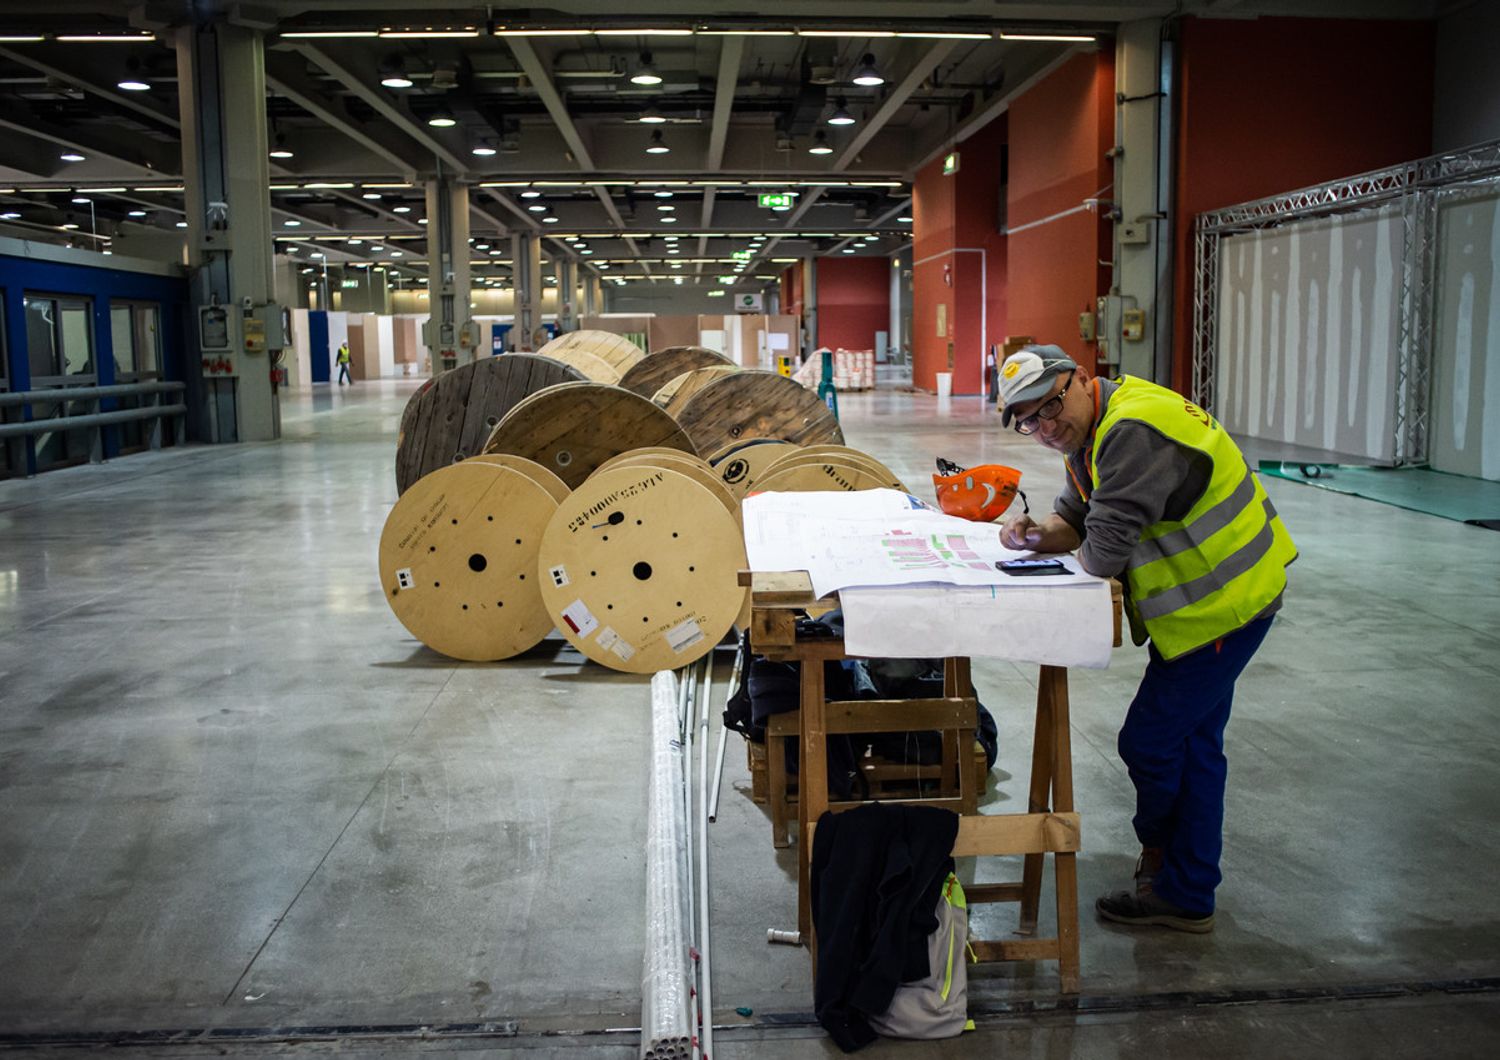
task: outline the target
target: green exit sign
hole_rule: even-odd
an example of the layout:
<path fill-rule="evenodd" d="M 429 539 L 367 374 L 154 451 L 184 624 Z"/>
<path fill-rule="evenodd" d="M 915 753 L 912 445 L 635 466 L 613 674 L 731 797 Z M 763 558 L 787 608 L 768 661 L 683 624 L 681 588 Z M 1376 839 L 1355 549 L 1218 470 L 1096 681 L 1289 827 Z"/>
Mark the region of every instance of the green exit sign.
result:
<path fill-rule="evenodd" d="M 716 278 L 718 283 L 722 285 L 732 285 L 736 283 L 739 278 L 733 275 L 721 275 Z"/>
<path fill-rule="evenodd" d="M 951 175 L 959 171 L 960 165 L 960 153 L 956 151 L 946 155 L 943 160 L 943 169 L 942 171 L 944 175 Z"/>
<path fill-rule="evenodd" d="M 790 208 L 793 204 L 794 193 L 761 193 L 759 197 L 759 206 L 763 208 L 778 209 Z"/>
<path fill-rule="evenodd" d="M 749 260 L 752 256 L 752 252 L 748 250 L 742 251 L 735 251 L 731 253 L 732 258 L 739 260 Z"/>

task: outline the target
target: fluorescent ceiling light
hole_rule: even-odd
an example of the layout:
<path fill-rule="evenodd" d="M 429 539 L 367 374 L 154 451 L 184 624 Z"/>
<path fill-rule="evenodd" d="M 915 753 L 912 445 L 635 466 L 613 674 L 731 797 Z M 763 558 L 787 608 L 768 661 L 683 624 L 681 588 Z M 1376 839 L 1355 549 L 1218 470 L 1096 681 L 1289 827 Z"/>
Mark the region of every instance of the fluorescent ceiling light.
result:
<path fill-rule="evenodd" d="M 117 82 L 117 87 L 122 90 L 136 92 L 149 91 L 151 86 L 147 82 L 133 78 L 127 78 Z"/>
<path fill-rule="evenodd" d="M 0 35 L 0 43 L 19 43 L 40 42 L 44 40 L 43 35 Z"/>
<path fill-rule="evenodd" d="M 8 211 L 0 215 L 0 219 L 11 220 L 19 219 L 21 217 L 20 213 L 13 211 Z"/>
<path fill-rule="evenodd" d="M 522 29 L 497 27 L 494 31 L 495 36 L 512 36 L 521 37 L 534 36 L 538 37 L 592 35 L 593 31 L 589 29 L 555 28 L 551 29 Z"/>
<path fill-rule="evenodd" d="M 373 38 L 380 34 L 375 30 L 312 30 L 308 31 L 291 31 L 279 33 L 281 38 L 306 38 L 310 39 L 323 38 Z"/>
<path fill-rule="evenodd" d="M 414 186 L 409 183 L 400 182 L 394 183 L 381 183 L 365 182 L 361 186 L 368 189 L 385 189 L 408 188 Z"/>
<path fill-rule="evenodd" d="M 913 39 L 944 39 L 967 40 L 993 40 L 993 34 L 984 32 L 905 32 L 899 31 L 894 35 L 898 38 Z"/>
<path fill-rule="evenodd" d="M 789 37 L 798 35 L 795 30 L 718 30 L 705 29 L 697 31 L 699 35 L 718 36 L 780 37 Z"/>
<path fill-rule="evenodd" d="M 155 40 L 155 35 L 147 33 L 139 34 L 106 34 L 84 35 L 60 35 L 55 38 L 59 42 L 82 43 L 138 43 Z"/>
<path fill-rule="evenodd" d="M 122 186 L 118 187 L 81 187 L 76 190 L 81 194 L 101 194 L 122 193 L 126 191 L 125 187 Z"/>
<path fill-rule="evenodd" d="M 352 189 L 355 185 L 351 182 L 310 182 L 303 185 L 304 189 Z"/>
<path fill-rule="evenodd" d="M 59 226 L 60 229 L 65 230 L 76 230 L 79 226 L 75 223 L 66 223 Z"/>
<path fill-rule="evenodd" d="M 672 28 L 653 27 L 629 29 L 609 28 L 593 30 L 596 36 L 690 36 L 694 34 L 694 30 L 687 28 Z"/>
<path fill-rule="evenodd" d="M 1097 39 L 1094 35 L 1072 34 L 1019 33 L 1001 31 L 999 39 L 1006 40 L 1041 42 L 1093 42 Z"/>
<path fill-rule="evenodd" d="M 396 30 L 392 29 L 383 29 L 379 32 L 378 36 L 384 39 L 438 39 L 471 38 L 480 36 L 480 31 L 474 27 L 465 27 L 458 29 L 440 29 L 428 28 L 419 30 L 409 29 Z"/>
<path fill-rule="evenodd" d="M 892 38 L 896 36 L 894 31 L 854 30 L 799 30 L 798 35 L 806 37 L 847 37 L 870 38 Z"/>

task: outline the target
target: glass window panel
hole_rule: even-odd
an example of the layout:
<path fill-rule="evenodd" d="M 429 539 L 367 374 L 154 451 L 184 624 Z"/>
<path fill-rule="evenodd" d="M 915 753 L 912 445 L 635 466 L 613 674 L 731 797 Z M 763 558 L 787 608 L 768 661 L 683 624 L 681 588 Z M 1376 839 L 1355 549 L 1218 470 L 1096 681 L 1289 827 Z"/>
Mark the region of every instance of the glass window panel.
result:
<path fill-rule="evenodd" d="M 88 306 L 80 304 L 60 303 L 59 310 L 61 342 L 66 375 L 90 374 L 93 369 L 93 356 Z"/>
<path fill-rule="evenodd" d="M 27 296 L 25 300 L 27 324 L 28 358 L 32 379 L 57 376 L 61 374 L 56 345 L 56 302 L 52 299 Z"/>
<path fill-rule="evenodd" d="M 135 306 L 136 334 L 134 349 L 136 358 L 135 370 L 140 373 L 160 374 L 160 358 L 159 307 L 154 304 Z"/>
<path fill-rule="evenodd" d="M 110 319 L 114 361 L 117 373 L 130 373 L 135 370 L 134 331 L 132 306 L 116 304 L 111 306 Z"/>

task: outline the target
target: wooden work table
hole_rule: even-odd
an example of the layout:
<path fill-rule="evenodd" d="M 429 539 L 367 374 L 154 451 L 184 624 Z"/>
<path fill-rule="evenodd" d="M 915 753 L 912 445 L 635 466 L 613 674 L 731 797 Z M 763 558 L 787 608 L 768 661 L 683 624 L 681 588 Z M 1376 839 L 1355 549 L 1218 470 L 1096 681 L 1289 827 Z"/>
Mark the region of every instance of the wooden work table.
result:
<path fill-rule="evenodd" d="M 1019 935 L 1032 937 L 970 941 L 978 962 L 1057 960 L 1063 993 L 1076 993 L 1079 985 L 1079 953 L 1076 854 L 1080 847 L 1080 818 L 1074 806 L 1066 667 L 1040 666 L 1027 813 L 979 814 L 971 771 L 961 768 L 958 797 L 900 800 L 952 809 L 961 815 L 953 852 L 954 857 L 1025 855 L 1021 881 L 965 886 L 969 904 L 1008 901 L 1020 903 Z M 822 813 L 855 805 L 850 802 L 830 803 L 825 742 L 831 733 L 935 729 L 956 735 L 956 747 L 965 751 L 973 740 L 976 706 L 967 657 L 945 658 L 943 697 L 887 703 L 827 703 L 822 662 L 847 658 L 842 637 L 799 637 L 795 623 L 799 612 L 817 613 L 838 606 L 837 597 L 815 598 L 807 572 L 740 572 L 740 584 L 751 589 L 750 633 L 752 650 L 773 660 L 801 662 L 798 804 L 799 928 L 816 960 L 816 943 L 811 920 L 810 868 L 813 831 Z M 1035 938 L 1045 855 L 1053 854 L 1057 913 L 1056 934 L 1049 938 Z M 1119 583 L 1112 583 L 1115 646 L 1120 644 L 1121 599 Z M 873 726 L 872 709 L 883 706 L 888 717 Z"/>

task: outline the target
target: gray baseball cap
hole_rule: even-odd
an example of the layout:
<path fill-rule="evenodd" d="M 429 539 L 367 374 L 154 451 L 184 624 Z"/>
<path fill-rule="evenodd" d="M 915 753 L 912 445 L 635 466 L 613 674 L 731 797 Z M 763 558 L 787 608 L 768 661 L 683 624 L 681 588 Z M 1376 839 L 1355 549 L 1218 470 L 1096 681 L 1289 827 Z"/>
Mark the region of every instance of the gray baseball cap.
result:
<path fill-rule="evenodd" d="M 1049 391 L 1056 376 L 1064 372 L 1075 371 L 1079 366 L 1057 345 L 1032 345 L 1007 357 L 1001 366 L 999 373 L 999 394 L 1002 404 L 1002 424 L 1009 427 L 1013 417 L 1012 406 L 1041 398 Z"/>

